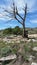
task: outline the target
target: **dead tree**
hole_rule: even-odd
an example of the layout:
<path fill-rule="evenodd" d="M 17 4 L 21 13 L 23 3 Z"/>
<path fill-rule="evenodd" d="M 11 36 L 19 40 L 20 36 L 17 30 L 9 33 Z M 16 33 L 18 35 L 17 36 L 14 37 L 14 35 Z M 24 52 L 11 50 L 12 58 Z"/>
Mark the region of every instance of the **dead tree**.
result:
<path fill-rule="evenodd" d="M 27 4 L 25 5 L 24 12 L 24 17 L 21 16 L 18 12 L 17 5 L 16 7 L 14 2 L 13 4 L 13 8 L 11 9 L 13 9 L 13 13 L 12 13 L 7 10 L 4 10 L 7 12 L 14 15 L 14 17 L 23 27 L 23 37 L 29 38 L 28 37 L 28 36 L 25 29 L 25 23 L 27 12 Z M 16 17 L 19 16 L 20 17 L 22 21 L 21 21 Z"/>

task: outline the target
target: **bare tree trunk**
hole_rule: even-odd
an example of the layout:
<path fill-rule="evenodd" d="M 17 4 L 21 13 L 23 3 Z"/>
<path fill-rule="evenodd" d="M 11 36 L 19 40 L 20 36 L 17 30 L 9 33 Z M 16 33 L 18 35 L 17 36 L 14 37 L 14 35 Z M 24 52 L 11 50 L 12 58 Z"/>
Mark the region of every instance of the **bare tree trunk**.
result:
<path fill-rule="evenodd" d="M 23 38 L 28 38 L 28 33 L 27 35 L 24 25 L 23 27 Z"/>
<path fill-rule="evenodd" d="M 23 22 L 23 37 L 25 37 L 25 24 Z"/>
<path fill-rule="evenodd" d="M 25 23 L 23 21 L 23 38 L 28 38 L 28 35 L 26 30 L 25 29 Z"/>
<path fill-rule="evenodd" d="M 25 30 L 23 26 L 23 37 L 25 37 Z"/>

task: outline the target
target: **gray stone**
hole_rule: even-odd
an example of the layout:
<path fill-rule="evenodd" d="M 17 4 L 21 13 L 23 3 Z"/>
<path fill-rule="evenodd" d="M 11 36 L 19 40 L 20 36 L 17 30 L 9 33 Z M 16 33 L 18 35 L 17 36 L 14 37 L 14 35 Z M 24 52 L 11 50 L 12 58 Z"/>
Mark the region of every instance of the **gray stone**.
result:
<path fill-rule="evenodd" d="M 14 54 L 12 55 L 11 55 L 4 57 L 0 58 L 0 62 L 10 60 L 16 59 L 17 56 Z"/>
<path fill-rule="evenodd" d="M 36 57 L 33 56 L 31 54 L 28 60 L 31 61 Z"/>
<path fill-rule="evenodd" d="M 32 61 L 31 65 L 37 65 L 37 63 L 33 62 Z"/>
<path fill-rule="evenodd" d="M 34 46 L 33 51 L 37 51 L 37 47 L 35 47 Z"/>

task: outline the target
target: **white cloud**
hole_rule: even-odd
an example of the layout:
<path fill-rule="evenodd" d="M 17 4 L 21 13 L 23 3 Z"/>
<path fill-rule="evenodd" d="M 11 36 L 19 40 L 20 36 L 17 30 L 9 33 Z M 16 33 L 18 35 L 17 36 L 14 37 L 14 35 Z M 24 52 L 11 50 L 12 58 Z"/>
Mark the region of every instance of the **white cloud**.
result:
<path fill-rule="evenodd" d="M 30 20 L 31 23 L 37 24 L 37 19 L 33 19 L 35 20 Z"/>
<path fill-rule="evenodd" d="M 16 0 L 18 1 L 14 0 L 15 2 L 15 5 L 18 7 L 19 13 L 23 13 L 24 11 L 22 9 L 25 5 L 27 2 L 28 8 L 29 11 L 27 12 L 35 12 L 33 11 L 37 10 L 37 8 L 35 9 L 36 0 Z M 8 20 L 10 18 L 4 15 L 7 15 L 7 13 L 2 11 L 2 10 L 6 9 L 10 12 L 12 12 L 11 5 L 12 7 L 12 2 L 13 0 L 3 0 L 6 1 L 7 5 L 3 4 L 4 5 L 0 5 L 0 10 L 1 14 L 0 12 L 0 18 L 3 19 L 4 18 Z"/>
<path fill-rule="evenodd" d="M 2 13 L 4 12 L 0 13 L 0 20 L 4 20 L 5 21 L 12 19 L 13 18 L 9 18 L 7 15 L 6 17 L 7 13 L 6 12 Z"/>
<path fill-rule="evenodd" d="M 33 11 L 37 10 L 37 7 L 35 10 L 36 5 L 35 7 L 36 3 L 37 0 L 16 0 L 18 1 L 14 0 L 3 0 L 8 4 L 2 6 L 1 4 L 2 9 L 3 7 L 7 9 L 11 9 L 10 5 L 11 6 L 12 6 L 12 2 L 14 1 L 16 6 L 18 7 L 20 13 L 21 12 L 22 13 L 23 12 L 22 9 L 25 5 L 27 2 L 29 12 L 33 12 Z"/>
<path fill-rule="evenodd" d="M 37 0 L 16 0 L 18 1 L 14 0 L 18 8 L 21 8 L 19 9 L 23 8 L 26 3 L 27 3 L 29 12 L 31 12 L 35 11 L 35 5 Z M 21 9 L 21 11 L 22 11 L 22 10 Z"/>

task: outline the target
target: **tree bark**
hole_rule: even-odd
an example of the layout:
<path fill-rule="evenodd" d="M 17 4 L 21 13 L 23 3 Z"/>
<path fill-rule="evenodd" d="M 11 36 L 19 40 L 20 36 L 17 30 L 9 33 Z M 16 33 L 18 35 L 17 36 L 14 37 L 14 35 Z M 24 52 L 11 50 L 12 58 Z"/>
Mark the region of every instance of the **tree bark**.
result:
<path fill-rule="evenodd" d="M 26 30 L 25 29 L 25 23 L 23 21 L 23 38 L 28 38 L 28 35 Z"/>
<path fill-rule="evenodd" d="M 25 37 L 25 28 L 23 24 L 23 37 Z"/>

